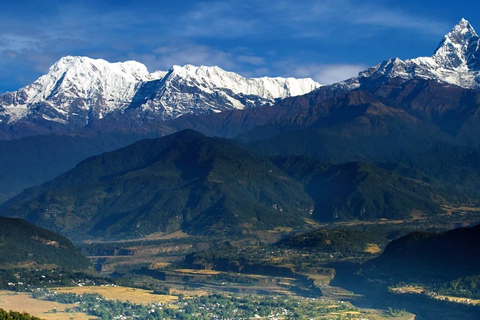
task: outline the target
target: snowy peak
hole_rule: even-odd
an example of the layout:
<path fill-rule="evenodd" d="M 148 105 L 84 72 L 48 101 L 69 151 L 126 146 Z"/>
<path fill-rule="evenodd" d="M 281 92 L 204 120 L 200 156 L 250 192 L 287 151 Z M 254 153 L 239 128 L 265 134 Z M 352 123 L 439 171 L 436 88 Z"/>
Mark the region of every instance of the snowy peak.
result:
<path fill-rule="evenodd" d="M 38 121 L 38 119 L 65 124 L 69 122 L 72 115 L 80 123 L 87 123 L 94 118 L 101 118 L 119 107 L 128 105 L 135 92 L 137 85 L 141 82 L 152 80 L 156 77 L 163 77 L 165 73 L 150 74 L 143 64 L 133 61 L 110 63 L 104 60 L 84 57 L 65 56 L 50 67 L 49 72 L 32 83 L 16 92 L 0 95 L 0 104 L 4 110 L 0 113 L 0 122 L 12 123 L 24 118 L 28 118 L 32 121 Z"/>
<path fill-rule="evenodd" d="M 404 60 L 397 58 L 390 59 L 359 73 L 359 76 L 334 84 L 335 87 L 348 91 L 364 86 L 374 85 L 380 83 L 389 78 L 395 78 L 399 80 L 407 81 L 416 78 L 431 80 L 441 83 L 450 84 L 466 88 L 480 88 L 480 39 L 471 24 L 463 18 L 443 39 L 437 49 L 431 57 L 420 57 L 412 59 Z"/>
<path fill-rule="evenodd" d="M 105 95 L 106 101 L 120 101 L 129 99 L 129 94 L 121 91 L 131 91 L 138 82 L 151 80 L 152 77 L 145 66 L 140 63 L 132 61 L 114 63 L 110 63 L 101 59 L 93 59 L 86 57 L 78 57 L 68 56 L 62 58 L 52 66 L 50 68 L 48 73 L 38 79 L 30 85 L 19 90 L 24 98 L 23 104 L 45 102 L 51 100 L 55 100 L 55 104 L 59 102 L 68 103 L 75 99 L 92 99 L 99 98 L 99 95 Z"/>
<path fill-rule="evenodd" d="M 300 79 L 292 78 L 283 78 L 279 77 L 273 78 L 268 77 L 256 78 L 245 78 L 235 73 L 226 71 L 216 66 L 200 66 L 186 65 L 184 66 L 173 66 L 168 75 L 168 79 L 180 79 L 191 84 L 195 84 L 210 90 L 225 89 L 231 90 L 231 92 L 235 94 L 252 95 L 259 96 L 266 99 L 273 99 L 282 98 L 299 95 L 312 91 L 321 85 L 309 78 Z"/>
<path fill-rule="evenodd" d="M 478 61 L 480 56 L 479 43 L 479 38 L 474 29 L 468 21 L 463 18 L 444 38 L 435 52 L 433 56 L 434 60 L 440 65 L 446 68 L 451 69 L 458 68 L 464 66 L 471 69 L 475 69 L 478 65 Z"/>
<path fill-rule="evenodd" d="M 173 119 L 186 114 L 196 115 L 235 109 L 241 109 L 274 104 L 275 99 L 304 94 L 318 88 L 319 84 L 310 79 L 278 78 L 245 78 L 232 72 L 225 71 L 218 67 L 194 66 L 173 66 L 168 72 L 160 71 L 150 73 L 143 64 L 133 61 L 110 63 L 104 60 L 85 57 L 67 56 L 62 58 L 49 68 L 49 72 L 31 84 L 17 91 L 0 95 L 0 123 L 11 125 L 20 121 L 49 126 L 53 124 L 75 128 L 87 126 L 94 120 L 112 116 L 122 121 L 129 117 L 133 117 L 135 122 Z"/>
<path fill-rule="evenodd" d="M 278 78 L 245 78 L 235 73 L 226 71 L 218 67 L 185 65 L 181 66 L 174 65 L 162 80 L 144 83 L 133 99 L 132 103 L 128 109 L 140 111 L 142 117 L 165 120 L 173 119 L 186 114 L 193 115 L 215 113 L 230 110 L 272 105 L 276 99 L 304 94 L 318 88 L 319 84 L 310 79 Z"/>
<path fill-rule="evenodd" d="M 145 65 L 135 61 L 128 61 L 124 62 L 110 63 L 102 59 L 92 59 L 87 57 L 75 56 L 66 56 L 57 61 L 49 70 L 49 74 L 56 74 L 65 72 L 76 73 L 88 72 L 89 71 L 104 74 L 110 72 L 126 78 L 130 81 L 145 81 L 149 79 L 149 73 Z"/>

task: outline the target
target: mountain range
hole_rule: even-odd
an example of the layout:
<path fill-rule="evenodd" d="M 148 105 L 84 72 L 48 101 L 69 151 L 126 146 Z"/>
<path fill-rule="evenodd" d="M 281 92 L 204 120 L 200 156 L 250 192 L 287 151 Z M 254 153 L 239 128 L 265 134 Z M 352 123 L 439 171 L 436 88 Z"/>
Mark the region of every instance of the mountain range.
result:
<path fill-rule="evenodd" d="M 260 106 L 271 106 L 280 99 L 308 94 L 315 97 L 314 104 L 356 90 L 375 90 L 376 95 L 390 98 L 399 88 L 408 87 L 409 81 L 432 81 L 444 88 L 458 87 L 465 89 L 478 89 L 480 85 L 480 40 L 470 23 L 463 18 L 444 38 L 431 57 L 422 57 L 403 61 L 397 58 L 390 59 L 362 72 L 356 77 L 328 86 L 322 86 L 311 79 L 277 78 L 245 78 L 237 74 L 225 71 L 217 67 L 174 66 L 169 70 L 150 73 L 143 64 L 133 61 L 110 63 L 104 60 L 69 56 L 62 58 L 51 67 L 48 73 L 29 85 L 15 92 L 8 92 L 0 95 L 0 120 L 3 138 L 21 137 L 34 134 L 56 132 L 70 132 L 83 128 L 96 128 L 111 122 L 120 124 L 131 123 L 142 125 L 149 121 L 162 121 L 175 119 L 187 115 L 205 115 L 233 110 L 251 109 Z M 398 98 L 404 99 L 409 97 L 408 91 Z M 286 101 L 297 101 L 293 98 Z"/>
<path fill-rule="evenodd" d="M 51 134 L 0 142 L 5 153 L 0 154 L 0 192 L 9 197 L 34 184 L 46 183 L 27 190 L 5 203 L 0 209 L 4 215 L 23 217 L 42 226 L 73 236 L 138 236 L 158 231 L 184 230 L 191 233 L 210 234 L 227 230 L 235 234 L 286 228 L 301 228 L 308 220 L 329 221 L 409 218 L 413 214 L 434 215 L 440 212 L 442 203 L 477 204 L 480 194 L 480 85 L 479 38 L 470 24 L 463 19 L 444 38 L 432 56 L 408 60 L 391 59 L 361 73 L 356 77 L 329 86 L 321 86 L 312 80 L 274 79 L 246 79 L 215 67 L 174 67 L 168 72 L 147 73 L 146 68 L 134 62 L 112 64 L 87 58 L 69 57 L 62 59 L 34 84 L 0 97 L 4 139 L 46 132 Z M 145 140 L 116 151 L 111 151 L 146 137 L 168 136 L 157 140 Z M 71 170 L 55 178 L 85 158 L 106 151 L 112 152 L 87 159 Z M 69 132 L 61 135 L 50 135 L 54 132 Z M 11 159 L 23 159 L 20 165 Z"/>
<path fill-rule="evenodd" d="M 48 73 L 29 85 L 17 91 L 0 95 L 0 123 L 4 138 L 19 137 L 33 134 L 70 132 L 85 127 L 94 127 L 96 122 L 130 122 L 140 125 L 150 121 L 174 119 L 187 114 L 197 115 L 219 112 L 227 110 L 251 108 L 263 105 L 272 105 L 276 100 L 287 97 L 307 93 L 321 85 L 310 79 L 280 78 L 245 78 L 237 74 L 225 71 L 217 67 L 193 66 L 174 66 L 166 72 L 160 70 L 150 74 L 146 67 L 140 63 L 133 61 L 110 63 L 101 59 L 68 56 L 61 59 L 50 68 Z"/>
<path fill-rule="evenodd" d="M 143 140 L 127 147 L 87 159 L 50 182 L 26 190 L 3 204 L 0 208 L 4 215 L 23 218 L 38 225 L 60 233 L 74 239 L 139 237 L 158 232 L 172 232 L 180 230 L 192 234 L 257 236 L 262 237 L 276 230 L 303 230 L 313 222 L 340 221 L 353 219 L 408 218 L 415 214 L 434 215 L 441 212 L 441 191 L 426 183 L 402 176 L 372 165 L 357 163 L 332 165 L 301 157 L 293 157 L 272 159 L 249 152 L 236 142 L 219 138 L 208 138 L 190 129 L 161 138 Z"/>
<path fill-rule="evenodd" d="M 431 57 L 422 57 L 406 60 L 404 61 L 398 58 L 392 58 L 362 72 L 356 77 L 340 82 L 334 86 L 346 90 L 351 90 L 371 84 L 385 81 L 385 78 L 396 79 L 403 81 L 411 80 L 415 78 L 429 80 L 433 80 L 440 83 L 449 84 L 465 88 L 476 89 L 480 88 L 480 66 L 479 62 L 480 54 L 480 40 L 474 29 L 467 20 L 463 19 L 443 38 L 440 44 Z"/>

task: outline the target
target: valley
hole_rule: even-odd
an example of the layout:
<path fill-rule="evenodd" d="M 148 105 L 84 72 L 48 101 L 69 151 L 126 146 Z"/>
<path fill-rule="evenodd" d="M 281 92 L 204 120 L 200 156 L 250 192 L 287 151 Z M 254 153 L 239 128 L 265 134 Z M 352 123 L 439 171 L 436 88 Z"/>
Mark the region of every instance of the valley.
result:
<path fill-rule="evenodd" d="M 317 237 L 313 242 L 320 247 L 310 247 L 292 238 L 291 242 L 284 243 L 280 242 L 276 245 L 268 244 L 252 239 L 247 244 L 244 237 L 213 238 L 185 237 L 177 238 L 173 235 L 167 238 L 122 242 L 105 242 L 80 245 L 81 250 L 93 261 L 101 274 L 112 276 L 119 283 L 124 283 L 164 293 L 188 295 L 219 293 L 223 295 L 259 295 L 289 297 L 293 299 L 300 297 L 348 301 L 359 307 L 374 307 L 385 310 L 411 310 L 421 319 L 434 319 L 446 312 L 460 313 L 464 319 L 474 319 L 478 310 L 473 307 L 462 310 L 453 299 L 444 305 L 438 306 L 428 298 L 422 296 L 423 310 L 413 307 L 418 301 L 415 297 L 410 299 L 398 299 L 392 294 L 388 296 L 388 283 L 381 285 L 365 285 L 366 278 L 361 277 L 355 280 L 353 286 L 350 279 L 356 279 L 355 272 L 373 258 L 378 257 L 389 241 L 389 237 L 397 237 L 417 229 L 443 230 L 448 229 L 448 225 L 469 225 L 479 223 L 478 210 L 471 208 L 472 215 L 465 216 L 466 208 L 461 211 L 452 210 L 445 218 L 446 225 L 440 224 L 434 219 L 427 221 L 412 220 L 399 222 L 343 223 L 323 225 L 310 237 Z M 331 230 L 327 238 L 320 240 L 318 230 Z M 332 232 L 336 230 L 350 236 L 339 238 Z M 364 236 L 366 241 L 357 248 L 352 243 L 359 244 Z M 438 312 L 426 312 L 434 305 Z M 377 319 L 370 313 L 367 319 Z M 379 248 L 372 252 L 371 247 Z"/>

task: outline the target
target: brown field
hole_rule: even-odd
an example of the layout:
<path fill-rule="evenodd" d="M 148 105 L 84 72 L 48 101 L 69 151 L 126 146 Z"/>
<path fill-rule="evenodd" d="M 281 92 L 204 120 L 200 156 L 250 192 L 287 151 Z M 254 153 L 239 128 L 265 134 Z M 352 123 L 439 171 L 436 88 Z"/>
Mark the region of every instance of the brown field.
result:
<path fill-rule="evenodd" d="M 377 254 L 377 253 L 381 252 L 381 248 L 376 244 L 367 244 L 367 246 L 364 251 L 364 252 L 373 254 Z"/>
<path fill-rule="evenodd" d="M 444 300 L 448 300 L 452 302 L 467 304 L 478 305 L 480 305 L 480 299 L 471 299 L 462 297 L 448 296 L 442 295 L 439 295 L 435 296 L 435 299 Z"/>
<path fill-rule="evenodd" d="M 398 220 L 378 219 L 380 220 L 364 221 L 357 220 L 342 222 L 335 222 L 334 225 L 341 226 L 354 226 L 371 225 L 375 225 L 396 224 L 401 224 L 405 222 L 412 221 L 410 220 Z"/>
<path fill-rule="evenodd" d="M 329 275 L 319 274 L 308 274 L 307 276 L 311 279 L 313 279 L 316 286 L 328 286 L 333 277 Z"/>
<path fill-rule="evenodd" d="M 407 313 L 403 316 L 399 316 L 393 317 L 386 315 L 380 310 L 372 309 L 361 309 L 362 311 L 367 313 L 367 315 L 362 315 L 359 319 L 380 320 L 394 319 L 397 320 L 414 320 L 416 316 L 410 313 Z"/>
<path fill-rule="evenodd" d="M 58 266 L 54 264 L 41 264 L 39 265 L 34 262 L 28 261 L 24 262 L 15 264 L 4 264 L 2 265 L 2 269 L 13 269 L 17 268 L 28 269 L 38 269 L 36 268 L 48 270 L 54 269 L 59 267 Z"/>
<path fill-rule="evenodd" d="M 206 270 L 188 269 L 176 269 L 173 271 L 180 273 L 192 274 L 201 275 L 218 275 L 222 273 L 223 272 L 212 270 Z"/>
<path fill-rule="evenodd" d="M 424 292 L 425 290 L 423 287 L 419 286 L 402 286 L 404 287 L 392 288 L 391 290 L 396 293 L 411 293 L 420 294 Z"/>
<path fill-rule="evenodd" d="M 92 286 L 90 287 L 67 287 L 57 288 L 52 290 L 61 293 L 73 293 L 77 294 L 90 293 L 96 293 L 101 295 L 105 298 L 111 300 L 129 301 L 129 302 L 138 304 L 159 303 L 165 303 L 178 300 L 176 296 L 166 295 L 161 295 L 153 294 L 152 291 L 134 288 L 115 286 Z"/>
<path fill-rule="evenodd" d="M 59 320 L 68 320 L 73 319 L 78 320 L 97 319 L 99 318 L 83 313 L 66 313 L 65 308 L 73 308 L 75 304 L 63 304 L 55 302 L 33 299 L 29 293 L 18 293 L 10 291 L 1 291 L 0 293 L 0 308 L 8 311 L 9 310 L 21 312 L 25 312 L 37 317 L 48 320 L 52 319 Z M 57 312 L 56 313 L 48 312 L 56 308 Z"/>
<path fill-rule="evenodd" d="M 371 309 L 361 309 L 361 311 L 351 311 L 335 312 L 331 312 L 321 318 L 327 320 L 333 319 L 332 320 L 341 318 L 342 319 L 359 319 L 380 320 L 392 319 L 399 320 L 414 320 L 415 316 L 413 314 L 407 313 L 403 316 L 398 316 L 393 318 L 390 316 L 384 314 L 381 310 Z M 338 308 L 338 304 L 326 307 L 329 308 Z"/>
<path fill-rule="evenodd" d="M 175 272 L 188 274 L 201 275 L 213 275 L 226 274 L 226 275 L 230 274 L 229 272 L 225 272 L 213 270 L 207 270 L 187 269 L 176 269 Z M 241 277 L 245 278 L 258 279 L 270 279 L 273 277 L 262 275 L 252 274 L 248 274 L 244 273 L 246 274 L 241 274 Z M 284 277 L 280 277 L 283 279 L 288 280 L 295 280 L 292 278 Z"/>
<path fill-rule="evenodd" d="M 158 240 L 168 240 L 186 238 L 190 237 L 191 236 L 181 231 L 175 231 L 177 232 L 169 233 L 165 233 L 159 232 L 151 234 L 148 235 L 144 237 L 125 240 L 111 241 L 96 240 L 94 241 L 84 241 L 87 243 L 113 243 L 120 242 L 118 243 L 135 242 L 139 241 Z"/>
<path fill-rule="evenodd" d="M 311 226 L 316 227 L 314 228 L 318 228 L 322 225 L 317 222 L 311 219 L 305 218 L 304 217 L 304 221 Z"/>
<path fill-rule="evenodd" d="M 149 235 L 144 238 L 141 239 L 144 240 L 167 240 L 184 238 L 191 237 L 188 234 L 181 231 L 175 231 L 177 232 L 169 233 L 164 233 L 158 232 L 160 233 L 154 233 Z"/>
<path fill-rule="evenodd" d="M 444 205 L 443 207 L 442 205 L 442 209 L 446 210 L 448 214 L 452 214 L 454 212 L 475 212 L 480 211 L 480 207 L 475 207 L 461 206 L 457 207 Z"/>
<path fill-rule="evenodd" d="M 153 263 L 151 267 L 153 269 L 164 269 L 172 265 L 170 264 L 172 263 L 164 262 L 155 262 L 157 263 Z"/>

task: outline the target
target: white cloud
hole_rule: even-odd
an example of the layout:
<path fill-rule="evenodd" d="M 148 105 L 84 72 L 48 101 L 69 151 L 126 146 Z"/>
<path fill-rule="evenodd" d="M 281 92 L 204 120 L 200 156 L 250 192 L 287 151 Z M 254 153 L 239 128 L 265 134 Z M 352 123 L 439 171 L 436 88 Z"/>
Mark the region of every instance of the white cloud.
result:
<path fill-rule="evenodd" d="M 22 35 L 2 34 L 0 37 L 0 50 L 7 50 L 16 51 L 16 52 L 28 49 L 32 49 L 38 45 L 38 40 L 34 38 Z"/>
<path fill-rule="evenodd" d="M 334 83 L 351 78 L 357 76 L 359 72 L 365 70 L 368 66 L 357 64 L 310 64 L 306 65 L 302 65 L 295 67 L 292 74 L 296 77 L 309 77 L 320 83 L 325 85 Z"/>

